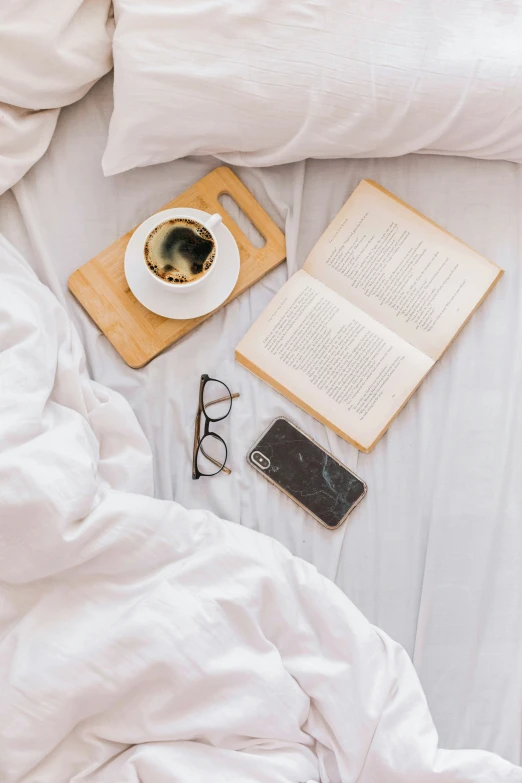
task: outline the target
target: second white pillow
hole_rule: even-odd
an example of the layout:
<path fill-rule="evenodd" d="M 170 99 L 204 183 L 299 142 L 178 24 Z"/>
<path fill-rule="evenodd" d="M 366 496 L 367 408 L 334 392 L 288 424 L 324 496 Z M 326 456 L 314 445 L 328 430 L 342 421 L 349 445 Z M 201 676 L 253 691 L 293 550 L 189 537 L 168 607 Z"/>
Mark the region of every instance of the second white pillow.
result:
<path fill-rule="evenodd" d="M 376 0 L 370 3 L 359 0 L 240 0 L 153 0 L 115 0 L 116 30 L 114 39 L 115 103 L 103 165 L 106 175 L 136 167 L 163 162 L 192 154 L 212 154 L 229 163 L 264 166 L 306 158 L 393 156 L 418 151 L 522 161 L 522 6 L 517 3 L 498 3 L 493 0 Z"/>

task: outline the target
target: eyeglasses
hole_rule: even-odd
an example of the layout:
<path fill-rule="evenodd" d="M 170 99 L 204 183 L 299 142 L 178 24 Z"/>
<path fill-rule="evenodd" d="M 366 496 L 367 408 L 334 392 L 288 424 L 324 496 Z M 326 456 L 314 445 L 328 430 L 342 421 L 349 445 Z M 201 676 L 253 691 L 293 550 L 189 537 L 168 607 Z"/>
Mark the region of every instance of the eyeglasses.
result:
<path fill-rule="evenodd" d="M 192 478 L 196 480 L 203 476 L 212 476 L 222 471 L 229 475 L 232 471 L 226 467 L 227 453 L 227 447 L 223 438 L 214 432 L 210 432 L 210 425 L 223 420 L 229 415 L 232 407 L 232 400 L 240 397 L 239 393 L 232 394 L 226 384 L 205 374 L 201 376 L 199 395 L 199 403 L 195 421 Z M 201 436 L 201 418 L 202 414 L 205 420 L 203 436 Z M 210 407 L 212 415 L 207 412 Z"/>

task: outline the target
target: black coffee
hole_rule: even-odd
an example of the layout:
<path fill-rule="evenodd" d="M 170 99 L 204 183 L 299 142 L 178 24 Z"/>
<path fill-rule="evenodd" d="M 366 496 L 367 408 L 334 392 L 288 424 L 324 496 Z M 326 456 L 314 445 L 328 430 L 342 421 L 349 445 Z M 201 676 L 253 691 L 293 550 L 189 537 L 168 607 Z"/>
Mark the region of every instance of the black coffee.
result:
<path fill-rule="evenodd" d="M 183 284 L 195 281 L 207 273 L 215 258 L 216 250 L 214 241 L 209 231 L 198 221 L 184 218 L 177 219 L 173 218 L 160 224 L 151 231 L 146 240 L 144 250 L 146 263 L 153 273 L 164 281 L 174 284 Z"/>

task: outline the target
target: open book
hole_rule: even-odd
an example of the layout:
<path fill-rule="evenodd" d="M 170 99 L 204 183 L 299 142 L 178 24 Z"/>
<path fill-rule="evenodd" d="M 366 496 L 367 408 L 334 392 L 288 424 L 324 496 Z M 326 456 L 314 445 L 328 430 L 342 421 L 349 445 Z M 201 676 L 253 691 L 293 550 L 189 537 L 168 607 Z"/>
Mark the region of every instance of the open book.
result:
<path fill-rule="evenodd" d="M 302 270 L 288 280 L 236 349 L 236 360 L 362 451 L 369 452 L 501 276 L 502 270 L 375 183 L 363 180 L 314 247 Z"/>

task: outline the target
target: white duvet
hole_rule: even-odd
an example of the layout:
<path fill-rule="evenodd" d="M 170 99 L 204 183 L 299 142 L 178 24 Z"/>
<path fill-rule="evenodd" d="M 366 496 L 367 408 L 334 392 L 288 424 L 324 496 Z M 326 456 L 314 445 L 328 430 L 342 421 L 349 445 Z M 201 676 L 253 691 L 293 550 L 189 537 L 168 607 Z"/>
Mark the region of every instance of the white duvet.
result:
<path fill-rule="evenodd" d="M 108 0 L 1 0 L 0 10 L 0 194 L 15 184 L 46 151 L 54 132 L 60 108 L 76 101 L 86 94 L 92 85 L 112 67 L 112 3 Z"/>
<path fill-rule="evenodd" d="M 521 783 L 522 770 L 485 751 L 437 751 L 437 736 L 412 664 L 402 648 L 365 620 L 338 588 L 276 542 L 204 511 L 187 511 L 175 503 L 153 499 L 151 460 L 148 445 L 129 406 L 121 397 L 87 378 L 82 347 L 62 307 L 13 249 L 0 236 L 0 780 L 4 783 L 116 783 L 195 783 L 213 780 L 271 783 L 316 781 L 374 783 Z"/>

